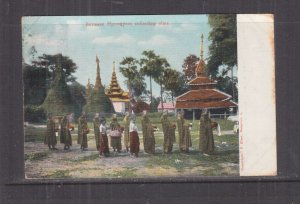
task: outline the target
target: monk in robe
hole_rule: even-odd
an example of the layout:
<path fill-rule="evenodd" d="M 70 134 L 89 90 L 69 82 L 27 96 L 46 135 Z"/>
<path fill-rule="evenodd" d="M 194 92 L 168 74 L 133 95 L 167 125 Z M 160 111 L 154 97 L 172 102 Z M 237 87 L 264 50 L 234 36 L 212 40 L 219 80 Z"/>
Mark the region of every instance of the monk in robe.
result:
<path fill-rule="evenodd" d="M 161 118 L 162 127 L 164 136 L 164 153 L 170 153 L 172 152 L 174 137 L 173 139 L 174 135 L 173 133 L 174 131 L 174 127 L 170 122 L 168 119 L 167 114 L 168 113 L 164 113 L 162 117 Z"/>
<path fill-rule="evenodd" d="M 123 122 L 124 122 L 124 143 L 127 153 L 129 150 L 130 143 L 129 140 L 129 126 L 130 122 L 129 118 L 129 114 L 130 113 L 126 112 Z"/>
<path fill-rule="evenodd" d="M 143 116 L 141 120 L 142 128 L 143 139 L 144 149 L 145 152 L 150 154 L 154 154 L 155 152 L 155 142 L 154 133 L 154 129 L 151 123 L 147 114 L 147 111 L 143 111 Z"/>
<path fill-rule="evenodd" d="M 142 129 L 143 139 L 143 143 L 145 147 L 145 138 L 147 137 L 148 131 L 147 132 L 148 125 L 150 122 L 149 118 L 147 114 L 147 111 L 145 110 L 144 109 L 143 114 L 141 121 Z"/>
<path fill-rule="evenodd" d="M 55 147 L 56 143 L 57 145 L 56 135 L 56 131 L 55 124 L 52 118 L 51 114 L 49 114 L 47 122 L 47 130 L 44 140 L 44 142 L 47 146 L 48 144 L 49 150 L 58 150 Z"/>
<path fill-rule="evenodd" d="M 211 121 L 208 115 L 208 113 L 207 109 L 204 109 L 200 119 L 200 136 L 199 141 L 200 139 L 199 145 L 199 149 L 205 154 L 210 154 L 214 152 L 214 142 L 213 133 L 211 125 Z"/>
<path fill-rule="evenodd" d="M 130 150 L 131 156 L 133 156 L 138 157 L 139 149 L 140 141 L 139 143 L 138 129 L 135 123 L 135 118 L 133 115 L 130 120 L 129 132 L 130 140 L 129 138 L 130 142 Z"/>
<path fill-rule="evenodd" d="M 109 152 L 108 139 L 106 131 L 106 122 L 105 118 L 101 118 L 100 120 L 99 135 L 99 141 L 100 145 L 99 148 L 99 152 L 100 156 L 104 155 L 105 157 L 109 156 Z"/>
<path fill-rule="evenodd" d="M 87 135 L 89 133 L 89 129 L 87 123 L 86 116 L 85 112 L 80 118 L 80 122 L 79 120 L 80 126 L 80 138 L 81 138 L 80 140 L 81 148 L 83 151 L 87 151 L 88 146 Z"/>
<path fill-rule="evenodd" d="M 96 148 L 99 152 L 100 145 L 99 141 L 99 137 L 100 131 L 99 132 L 100 123 L 99 114 L 97 113 L 96 112 L 95 117 L 93 121 L 94 130 L 95 140 Z"/>
<path fill-rule="evenodd" d="M 68 115 L 64 115 L 61 121 L 61 123 L 60 138 L 60 142 L 64 144 L 64 150 L 69 150 L 72 145 L 72 140 L 70 130 L 70 125 Z"/>
<path fill-rule="evenodd" d="M 147 129 L 147 137 L 145 139 L 145 152 L 149 154 L 155 154 L 155 140 L 154 133 L 155 131 L 153 125 L 150 123 L 149 122 Z"/>
<path fill-rule="evenodd" d="M 82 116 L 82 114 L 78 119 L 78 133 L 77 144 L 81 144 L 82 138 L 81 139 L 81 134 L 80 125 L 81 127 L 80 123 Z"/>
<path fill-rule="evenodd" d="M 110 131 L 111 145 L 112 149 L 113 147 L 114 153 L 116 150 L 119 154 L 120 153 L 122 148 L 121 139 L 122 134 L 121 134 L 120 130 L 120 126 L 117 120 L 116 114 L 113 114 L 111 124 L 110 122 L 110 127 L 111 133 Z"/>
<path fill-rule="evenodd" d="M 183 113 L 178 113 L 177 118 L 177 122 L 179 137 L 179 146 L 180 152 L 189 152 L 189 147 L 191 147 L 192 146 L 191 141 L 191 137 L 190 133 L 189 126 L 184 119 L 184 117 Z"/>
<path fill-rule="evenodd" d="M 182 151 L 188 153 L 189 151 L 189 147 L 192 147 L 191 136 L 189 124 L 185 123 L 184 122 L 183 131 L 184 129 L 183 134 L 183 142 Z"/>
<path fill-rule="evenodd" d="M 184 120 L 181 113 L 179 111 L 177 115 L 177 121 L 176 119 L 177 124 L 179 139 L 179 149 L 181 153 L 183 150 L 182 145 L 183 147 L 183 135 L 184 127 L 183 129 L 184 121 Z"/>

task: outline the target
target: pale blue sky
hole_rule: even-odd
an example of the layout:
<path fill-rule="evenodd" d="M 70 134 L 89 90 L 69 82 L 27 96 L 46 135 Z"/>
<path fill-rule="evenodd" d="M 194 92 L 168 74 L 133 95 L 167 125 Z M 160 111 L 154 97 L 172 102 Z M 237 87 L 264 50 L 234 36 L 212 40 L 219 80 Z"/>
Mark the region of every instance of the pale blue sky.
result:
<path fill-rule="evenodd" d="M 49 54 L 61 53 L 70 57 L 78 65 L 78 71 L 74 74 L 80 84 L 86 85 L 89 77 L 93 84 L 95 80 L 96 66 L 95 58 L 98 54 L 100 61 L 101 76 L 103 84 L 108 85 L 110 81 L 113 61 L 116 61 L 116 71 L 119 67 L 119 64 L 124 57 L 131 56 L 139 59 L 143 50 L 154 50 L 156 54 L 160 55 L 168 60 L 172 68 L 182 71 L 183 60 L 190 54 L 200 55 L 200 34 L 204 33 L 204 57 L 206 58 L 208 54 L 208 34 L 210 30 L 208 23 L 208 19 L 206 15 L 139 15 L 137 16 L 91 16 L 77 17 L 73 16 L 67 17 L 23 17 L 22 22 L 23 28 L 23 56 L 26 63 L 29 63 L 31 59 L 28 51 L 31 46 L 35 46 L 39 56 L 44 53 Z M 122 75 L 117 73 L 118 80 L 122 88 L 126 89 Z M 154 94 L 159 96 L 159 87 L 154 84 Z M 114 23 L 129 23 L 131 24 L 122 26 Z M 134 25 L 137 23 L 152 24 L 150 25 Z M 93 23 L 98 24 L 95 26 L 87 25 L 87 23 Z M 167 22 L 167 25 L 160 25 L 159 22 Z M 149 83 L 148 77 L 145 82 Z"/>

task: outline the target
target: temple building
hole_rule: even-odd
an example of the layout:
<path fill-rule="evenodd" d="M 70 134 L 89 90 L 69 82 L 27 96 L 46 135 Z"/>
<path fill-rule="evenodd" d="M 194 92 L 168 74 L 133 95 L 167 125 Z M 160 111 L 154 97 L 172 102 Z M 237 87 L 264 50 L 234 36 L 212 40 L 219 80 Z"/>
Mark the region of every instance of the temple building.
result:
<path fill-rule="evenodd" d="M 205 62 L 203 56 L 203 35 L 202 33 L 201 38 L 200 60 L 195 69 L 196 77 L 188 82 L 189 90 L 185 93 L 181 95 L 176 98 L 176 104 L 175 106 L 176 110 L 182 110 L 189 113 L 193 115 L 193 119 L 200 117 L 201 110 L 205 108 L 210 109 L 220 109 L 236 107 L 239 106 L 231 100 L 232 98 L 231 96 L 221 91 L 217 90 L 216 86 L 217 82 L 207 77 L 205 71 Z M 190 114 L 185 114 L 188 115 Z"/>
<path fill-rule="evenodd" d="M 113 62 L 113 68 L 111 80 L 109 87 L 106 90 L 106 94 L 110 99 L 113 105 L 116 112 L 119 113 L 125 113 L 127 110 L 128 112 L 130 98 L 129 97 L 129 93 L 124 91 L 119 85 L 116 74 L 115 69 L 115 62 Z"/>

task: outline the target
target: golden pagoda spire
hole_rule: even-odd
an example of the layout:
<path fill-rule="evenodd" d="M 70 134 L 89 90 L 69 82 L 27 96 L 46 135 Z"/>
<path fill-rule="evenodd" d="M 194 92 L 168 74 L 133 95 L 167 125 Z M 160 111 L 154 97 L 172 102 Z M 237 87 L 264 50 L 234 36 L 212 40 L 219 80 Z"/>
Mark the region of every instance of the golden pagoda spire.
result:
<path fill-rule="evenodd" d="M 95 85 L 95 89 L 99 89 L 102 85 L 100 75 L 100 68 L 99 63 L 100 61 L 97 55 L 96 56 L 97 69 L 96 78 Z"/>
<path fill-rule="evenodd" d="M 113 61 L 113 68 L 111 80 L 109 87 L 106 93 L 108 96 L 114 98 L 112 97 L 117 97 L 122 95 L 124 91 L 121 89 L 118 83 L 118 82 L 115 70 L 115 61 Z"/>
<path fill-rule="evenodd" d="M 203 47 L 203 39 L 204 37 L 202 32 L 201 36 L 201 40 L 200 53 L 200 59 L 203 59 L 204 48 Z"/>
<path fill-rule="evenodd" d="M 204 36 L 203 38 L 203 32 L 201 35 L 200 53 L 200 59 L 198 65 L 196 67 L 195 72 L 197 77 L 204 76 L 205 74 L 205 63 L 203 55 L 204 51 L 203 40 Z"/>

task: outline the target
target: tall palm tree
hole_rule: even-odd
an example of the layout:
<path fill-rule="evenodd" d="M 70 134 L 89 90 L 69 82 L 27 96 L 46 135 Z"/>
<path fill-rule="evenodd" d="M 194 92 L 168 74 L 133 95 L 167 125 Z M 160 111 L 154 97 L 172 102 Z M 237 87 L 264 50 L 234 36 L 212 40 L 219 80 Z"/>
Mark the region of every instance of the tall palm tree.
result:
<path fill-rule="evenodd" d="M 164 109 L 163 102 L 163 91 L 164 93 L 163 87 L 165 84 L 164 72 L 166 68 L 170 67 L 170 65 L 166 59 L 167 58 L 161 58 L 159 55 L 156 61 L 156 66 L 159 71 L 159 73 L 153 77 L 155 82 L 159 84 L 160 86 L 160 98 L 162 106 L 162 110 Z"/>
<path fill-rule="evenodd" d="M 140 62 L 141 68 L 141 72 L 144 76 L 148 76 L 150 81 L 150 95 L 151 105 L 153 96 L 152 91 L 152 78 L 155 79 L 159 78 L 163 70 L 162 62 L 161 58 L 157 55 L 155 54 L 153 50 L 148 50 L 150 51 L 143 51 L 142 55 L 144 55 L 144 58 L 141 58 Z"/>
<path fill-rule="evenodd" d="M 146 88 L 146 84 L 143 77 L 139 72 L 137 69 L 137 65 L 136 65 L 138 62 L 135 58 L 131 57 L 125 57 L 120 64 L 120 71 L 125 78 L 127 78 L 127 80 L 125 82 L 129 91 L 130 102 L 134 97 L 134 96 L 138 97 L 143 93 L 144 93 Z"/>
<path fill-rule="evenodd" d="M 179 90 L 180 89 L 183 82 L 181 80 L 181 73 L 173 69 L 169 68 L 168 68 L 164 70 L 164 75 L 163 73 L 164 81 L 164 85 L 166 90 L 171 91 L 171 95 L 172 101 L 173 107 L 174 105 L 174 98 L 175 92 Z"/>

